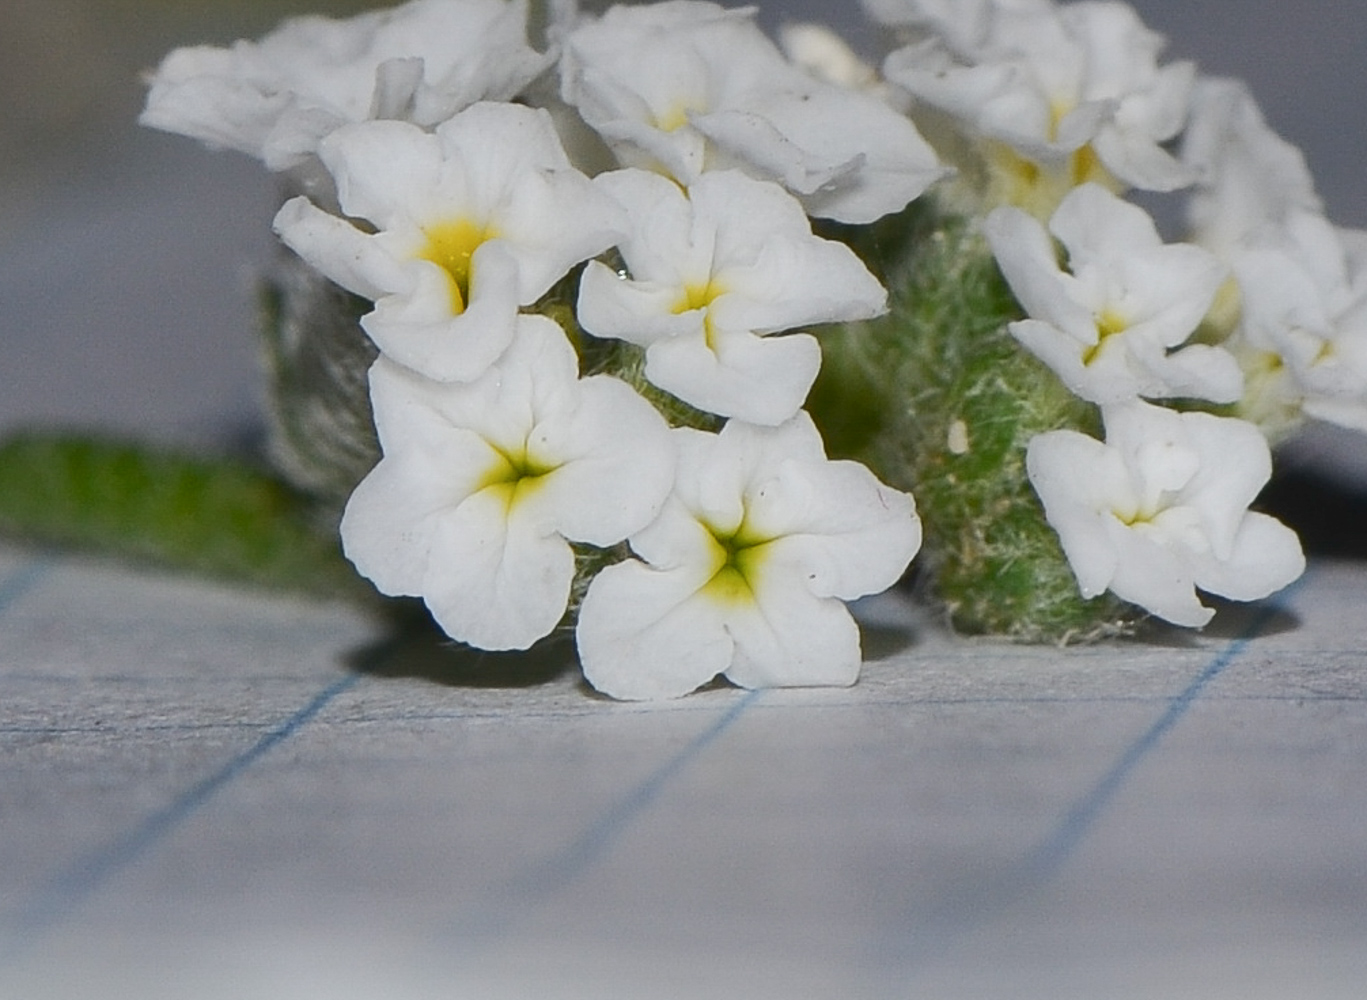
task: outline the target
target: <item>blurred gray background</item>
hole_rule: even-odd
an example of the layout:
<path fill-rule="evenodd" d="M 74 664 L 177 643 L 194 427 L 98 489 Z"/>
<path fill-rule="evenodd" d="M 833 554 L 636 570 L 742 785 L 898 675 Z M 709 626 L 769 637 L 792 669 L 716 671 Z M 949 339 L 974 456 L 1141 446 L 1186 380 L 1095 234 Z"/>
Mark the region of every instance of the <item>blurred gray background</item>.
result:
<path fill-rule="evenodd" d="M 141 129 L 134 123 L 144 94 L 139 75 L 172 46 L 258 36 L 288 12 L 350 13 L 367 5 L 333 0 L 5 0 L 0 10 L 0 342 L 5 349 L 0 396 L 0 431 L 33 423 L 79 424 L 185 442 L 222 439 L 249 431 L 255 417 L 259 392 L 253 334 L 253 275 L 271 259 L 274 181 L 257 163 L 236 154 L 207 152 L 190 140 Z M 1274 128 L 1304 148 L 1331 213 L 1342 225 L 1367 226 L 1367 60 L 1367 9 L 1357 0 L 1144 0 L 1135 4 L 1146 21 L 1169 38 L 1169 56 L 1195 58 L 1207 72 L 1248 78 Z M 825 20 L 868 49 L 875 41 L 855 1 L 765 0 L 761 15 L 770 28 L 785 20 Z M 1357 485 L 1367 483 L 1367 445 L 1347 433 L 1319 433 L 1292 457 Z"/>

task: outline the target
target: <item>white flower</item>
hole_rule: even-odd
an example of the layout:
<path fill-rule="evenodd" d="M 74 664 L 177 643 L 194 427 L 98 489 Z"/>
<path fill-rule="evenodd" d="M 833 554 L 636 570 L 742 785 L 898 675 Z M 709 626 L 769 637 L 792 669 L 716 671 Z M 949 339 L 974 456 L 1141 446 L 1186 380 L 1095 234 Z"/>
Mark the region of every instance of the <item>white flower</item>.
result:
<path fill-rule="evenodd" d="M 585 677 L 599 690 L 619 699 L 679 697 L 721 674 L 743 687 L 853 684 L 858 675 L 861 654 L 858 628 L 842 602 L 887 588 L 898 579 L 919 547 L 921 531 L 911 496 L 883 487 L 864 466 L 849 461 L 828 462 L 811 419 L 803 412 L 777 429 L 731 422 L 717 435 L 686 429 L 673 430 L 679 458 L 675 490 L 656 521 L 629 541 L 644 562 L 632 560 L 605 569 L 593 580 L 581 610 L 576 637 Z"/>
<path fill-rule="evenodd" d="M 1191 244 L 1164 244 L 1147 212 L 1090 183 L 1068 194 L 1050 220 L 1049 228 L 1065 247 L 1068 270 L 1061 269 L 1050 235 L 1034 217 L 1010 205 L 994 210 L 984 228 L 1005 278 L 1030 319 L 1010 324 L 1012 335 L 1053 369 L 1075 394 L 1095 403 L 1113 403 L 1139 396 L 1154 398 L 1187 397 L 1232 403 L 1242 394 L 1243 378 L 1235 357 L 1221 348 L 1198 344 L 1182 347 L 1210 308 L 1226 270 L 1212 255 Z"/>
<path fill-rule="evenodd" d="M 1282 437 L 1309 416 L 1367 432 L 1367 233 L 1337 228 L 1327 220 L 1301 152 L 1271 131 L 1244 85 L 1233 81 L 1204 79 L 1197 89 L 1192 118 L 1183 146 L 1183 156 L 1202 176 L 1192 194 L 1189 215 L 1194 238 L 1229 263 L 1238 284 L 1219 312 L 1230 333 L 1227 345 L 1240 360 L 1248 376 L 1248 391 L 1240 405 L 1241 414 L 1254 421 L 1274 440 Z"/>
<path fill-rule="evenodd" d="M 801 205 L 778 186 L 731 171 L 702 174 L 685 192 L 667 178 L 631 168 L 597 177 L 594 182 L 620 202 L 631 222 L 631 234 L 619 245 L 631 278 L 621 277 L 601 262 L 591 262 L 584 272 L 578 306 L 579 321 L 593 335 L 626 340 L 647 347 L 645 377 L 699 409 L 762 424 L 779 424 L 799 410 L 820 368 L 821 350 L 815 338 L 806 334 L 763 337 L 801 325 L 868 318 L 885 311 L 886 292 L 847 246 L 813 236 Z"/>
<path fill-rule="evenodd" d="M 1146 28 L 1127 4 L 1084 1 L 1063 6 L 1036 3 L 973 5 L 976 22 L 960 22 L 949 38 L 931 38 L 891 53 L 883 69 L 889 80 L 964 123 L 971 135 L 991 141 L 987 147 L 998 198 L 1046 214 L 1068 187 L 1090 180 L 1123 183 L 1148 190 L 1171 191 L 1192 181 L 1191 171 L 1161 147 L 1184 126 L 1194 69 L 1190 63 L 1156 64 L 1164 40 Z M 935 27 L 937 14 L 926 18 Z"/>
<path fill-rule="evenodd" d="M 1324 210 L 1302 152 L 1270 129 L 1245 84 L 1233 79 L 1201 78 L 1193 88 L 1190 119 L 1182 138 L 1181 157 L 1198 176 L 1188 203 L 1188 218 L 1195 240 L 1227 260 L 1240 250 L 1273 239 L 1299 215 L 1321 216 Z"/>
<path fill-rule="evenodd" d="M 519 307 L 535 302 L 576 263 L 611 246 L 622 233 L 618 206 L 569 165 L 547 112 L 509 104 L 478 103 L 429 133 L 403 122 L 369 122 L 340 128 L 324 141 L 319 153 L 336 180 L 342 212 L 369 224 L 365 230 L 323 211 L 301 196 L 284 204 L 275 221 L 281 239 L 328 278 L 377 304 L 361 324 L 379 348 L 393 360 L 439 381 L 465 381 L 479 376 L 508 346 Z"/>
<path fill-rule="evenodd" d="M 878 93 L 879 81 L 876 69 L 861 59 L 843 38 L 826 26 L 809 22 L 783 24 L 780 28 L 778 41 L 785 56 L 792 62 L 820 80 L 843 87 Z"/>
<path fill-rule="evenodd" d="M 993 17 L 1000 11 L 1032 12 L 1047 11 L 1053 8 L 1055 0 L 863 0 L 862 6 L 873 19 L 889 26 L 912 29 L 917 33 L 938 35 L 956 52 L 974 52 L 987 43 Z"/>
<path fill-rule="evenodd" d="M 205 46 L 173 50 L 153 75 L 142 124 L 194 137 L 212 146 L 231 148 L 259 158 L 273 171 L 298 167 L 312 156 L 320 140 L 342 124 L 376 118 L 398 118 L 431 127 L 479 100 L 510 100 L 548 65 L 548 59 L 528 47 L 525 36 L 527 0 L 413 0 L 404 5 L 339 21 L 315 16 L 290 19 L 258 42 L 239 41 L 229 50 Z"/>
<path fill-rule="evenodd" d="M 607 547 L 641 529 L 656 516 L 673 480 L 673 456 L 667 426 L 655 410 L 624 383 L 604 375 L 578 380 L 576 354 L 556 324 L 543 316 L 523 316 L 507 354 L 481 378 L 471 383 L 436 384 L 380 357 L 371 370 L 372 403 L 384 458 L 352 493 L 339 528 L 347 557 L 385 595 L 421 596 L 442 628 L 453 638 L 486 649 L 525 648 L 551 631 L 564 614 L 576 565 L 569 541 Z"/>
<path fill-rule="evenodd" d="M 801 198 L 809 214 L 854 223 L 866 223 L 904 207 L 944 173 L 931 150 L 907 119 L 870 95 L 819 81 L 788 62 L 754 23 L 754 8 L 731 10 L 696 0 L 670 0 L 643 6 L 618 6 L 569 34 L 561 61 L 562 95 L 613 148 L 624 165 L 658 169 L 688 186 L 704 171 L 735 166 L 758 178 L 775 180 Z"/>
<path fill-rule="evenodd" d="M 1276 424 L 1279 413 L 1287 423 L 1295 424 L 1295 412 L 1367 433 L 1367 232 L 1336 228 L 1321 216 L 1301 214 L 1282 230 L 1279 240 L 1236 253 L 1233 268 L 1239 284 L 1240 321 L 1229 344 L 1250 370 L 1255 392 L 1245 405 L 1251 415 L 1266 415 L 1272 421 L 1267 430 L 1273 436 L 1289 428 Z"/>
<path fill-rule="evenodd" d="M 1106 443 L 1063 429 L 1032 438 L 1027 450 L 1027 472 L 1077 578 L 1082 596 L 1089 599 L 1107 590 L 1176 625 L 1203 626 L 1214 613 L 1199 602 L 1194 588 L 1236 600 L 1258 600 L 1288 584 L 1304 571 L 1304 559 L 1296 534 L 1273 518 L 1246 510 L 1271 474 L 1270 451 L 1261 433 L 1249 422 L 1196 412 L 1182 413 L 1142 403 L 1104 409 Z"/>

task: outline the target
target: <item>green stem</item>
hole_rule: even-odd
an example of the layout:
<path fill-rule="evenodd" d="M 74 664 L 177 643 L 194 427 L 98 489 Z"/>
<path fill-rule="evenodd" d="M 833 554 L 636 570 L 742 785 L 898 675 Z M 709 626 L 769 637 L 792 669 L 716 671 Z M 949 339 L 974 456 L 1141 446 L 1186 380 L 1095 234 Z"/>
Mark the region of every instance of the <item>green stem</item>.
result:
<path fill-rule="evenodd" d="M 1073 396 L 1051 372 L 1016 344 L 1006 324 L 1022 316 L 983 239 L 969 219 L 939 214 L 932 205 L 919 204 L 849 240 L 890 288 L 890 313 L 876 321 L 833 328 L 824 334 L 824 369 L 809 403 L 834 455 L 862 459 L 885 481 L 915 494 L 926 534 L 920 564 L 932 591 L 958 630 L 1035 642 L 1062 642 L 1092 639 L 1125 631 L 1135 616 L 1132 608 L 1106 595 L 1085 601 L 1025 473 L 1025 447 L 1036 434 L 1061 427 L 1097 434 L 1097 409 Z"/>
<path fill-rule="evenodd" d="M 0 442 L 0 534 L 21 540 L 92 552 L 257 586 L 325 596 L 360 595 L 368 591 L 339 552 L 334 532 L 315 526 L 307 502 L 272 476 L 246 463 L 224 458 L 206 458 L 93 437 L 28 432 Z"/>

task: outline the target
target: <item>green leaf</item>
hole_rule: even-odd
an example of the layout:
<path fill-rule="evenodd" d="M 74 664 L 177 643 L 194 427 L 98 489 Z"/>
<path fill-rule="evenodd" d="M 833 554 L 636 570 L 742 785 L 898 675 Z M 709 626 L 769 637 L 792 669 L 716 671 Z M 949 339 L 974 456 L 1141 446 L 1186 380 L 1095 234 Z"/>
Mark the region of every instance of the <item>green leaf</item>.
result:
<path fill-rule="evenodd" d="M 191 455 L 98 437 L 26 432 L 0 442 L 0 533 L 12 538 L 139 561 L 241 583 L 321 595 L 361 595 L 368 590 L 341 555 L 335 532 L 313 522 L 309 502 L 265 471 L 239 460 Z"/>

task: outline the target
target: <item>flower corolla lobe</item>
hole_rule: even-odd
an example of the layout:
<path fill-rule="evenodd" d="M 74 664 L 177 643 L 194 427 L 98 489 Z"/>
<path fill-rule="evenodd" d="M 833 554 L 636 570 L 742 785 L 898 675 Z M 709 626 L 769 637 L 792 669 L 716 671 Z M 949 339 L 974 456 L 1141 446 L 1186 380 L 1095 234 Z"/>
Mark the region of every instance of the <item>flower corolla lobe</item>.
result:
<path fill-rule="evenodd" d="M 982 141 L 992 172 L 989 201 L 1014 203 L 1045 216 L 1069 187 L 1089 181 L 1160 191 L 1174 190 L 1192 182 L 1192 171 L 1162 147 L 1182 130 L 1195 71 L 1190 62 L 1156 63 L 1164 39 L 1145 27 L 1127 3 L 1083 2 L 1066 4 L 998 2 L 956 5 L 916 3 L 911 22 L 942 31 L 891 53 L 883 68 L 890 81 L 962 123 L 968 135 Z"/>
<path fill-rule="evenodd" d="M 722 674 L 740 686 L 848 685 L 856 680 L 860 662 L 859 631 L 843 602 L 882 590 L 896 582 L 919 547 L 921 532 L 912 497 L 882 485 L 862 464 L 826 460 L 819 435 L 804 412 L 779 427 L 767 428 L 731 421 L 718 435 L 684 428 L 672 431 L 678 454 L 677 484 L 657 520 L 628 540 L 638 558 L 607 568 L 592 582 L 581 611 L 576 637 L 586 678 L 600 691 L 624 700 L 679 697 Z"/>
<path fill-rule="evenodd" d="M 617 6 L 568 34 L 560 66 L 563 96 L 610 145 L 624 165 L 662 171 L 687 186 L 706 170 L 733 168 L 782 184 L 802 200 L 810 215 L 862 224 L 903 208 L 945 172 L 911 122 L 871 94 L 822 81 L 790 63 L 754 23 L 754 8 L 731 10 L 698 0 L 668 0 L 646 6 Z"/>
<path fill-rule="evenodd" d="M 632 226 L 619 248 L 630 276 L 621 276 L 601 262 L 591 262 L 584 272 L 578 303 L 580 323 L 593 335 L 626 340 L 646 347 L 646 378 L 691 405 L 708 412 L 768 425 L 780 424 L 798 412 L 818 372 L 822 356 L 816 339 L 807 333 L 767 336 L 801 326 L 869 318 L 886 311 L 886 292 L 847 245 L 814 237 L 800 205 L 779 187 L 730 170 L 703 174 L 685 192 L 667 178 L 632 168 L 599 176 L 594 182 L 619 202 Z"/>
<path fill-rule="evenodd" d="M 1033 438 L 1027 448 L 1027 473 L 1059 538 L 1085 599 L 1107 590 L 1173 624 L 1194 627 L 1205 625 L 1215 612 L 1198 601 L 1196 589 L 1240 601 L 1261 599 L 1290 583 L 1304 571 L 1304 558 L 1296 534 L 1271 517 L 1247 509 L 1271 474 L 1268 444 L 1256 427 L 1245 421 L 1196 412 L 1183 413 L 1137 402 L 1103 409 L 1106 433 L 1105 443 L 1071 430 L 1050 431 Z"/>
<path fill-rule="evenodd" d="M 507 348 L 519 308 L 532 304 L 575 264 L 611 246 L 622 233 L 618 206 L 569 164 L 547 112 L 509 104 L 482 103 L 470 107 L 430 133 L 403 122 L 370 122 L 340 128 L 323 142 L 319 154 L 335 178 L 341 211 L 365 222 L 365 229 L 323 210 L 302 196 L 287 201 L 276 217 L 276 229 L 283 241 L 323 274 L 354 293 L 375 301 L 375 309 L 361 319 L 364 330 L 389 358 L 435 380 L 462 381 L 477 377 Z"/>
<path fill-rule="evenodd" d="M 340 528 L 346 555 L 383 594 L 421 597 L 447 635 L 483 649 L 524 649 L 550 632 L 565 613 L 575 568 L 572 541 L 608 548 L 642 528 L 656 516 L 673 482 L 673 455 L 664 419 L 626 384 L 608 376 L 578 377 L 576 355 L 558 325 L 543 316 L 521 316 L 509 351 L 479 379 L 466 383 L 435 383 L 381 357 L 371 370 L 371 398 L 384 457 L 350 496 Z"/>
<path fill-rule="evenodd" d="M 1237 360 L 1221 347 L 1186 343 L 1211 307 L 1227 272 L 1217 259 L 1196 245 L 1163 243 L 1148 213 L 1096 185 L 1086 184 L 1069 193 L 1051 218 L 1048 232 L 1032 215 L 1012 206 L 999 206 L 985 220 L 984 229 L 1004 276 L 1029 318 L 1009 324 L 1012 335 L 1055 371 L 1074 393 L 1094 403 L 1111 404 L 1134 398 L 1196 398 L 1226 403 L 1240 399 L 1244 381 Z M 1060 265 L 1050 232 L 1065 248 L 1066 268 Z"/>
<path fill-rule="evenodd" d="M 1194 239 L 1228 264 L 1235 279 L 1234 307 L 1227 308 L 1228 346 L 1247 372 L 1249 387 L 1238 409 L 1275 441 L 1285 437 L 1308 417 L 1367 432 L 1367 233 L 1335 226 L 1327 219 L 1301 152 L 1269 129 L 1247 88 L 1234 80 L 1203 80 L 1196 90 L 1191 124 L 1184 139 L 1183 156 L 1201 175 L 1190 200 L 1189 217 Z"/>
<path fill-rule="evenodd" d="M 235 149 L 261 159 L 270 170 L 290 170 L 308 162 L 322 138 L 343 124 L 377 118 L 406 120 L 430 128 L 479 100 L 509 101 L 548 66 L 549 60 L 526 43 L 527 0 L 413 0 L 392 10 L 368 12 L 342 21 L 316 16 L 292 18 L 258 42 L 241 41 L 226 49 L 202 46 L 173 50 L 153 75 L 142 124 L 196 138 L 212 146 Z"/>

